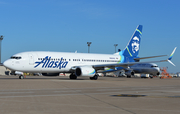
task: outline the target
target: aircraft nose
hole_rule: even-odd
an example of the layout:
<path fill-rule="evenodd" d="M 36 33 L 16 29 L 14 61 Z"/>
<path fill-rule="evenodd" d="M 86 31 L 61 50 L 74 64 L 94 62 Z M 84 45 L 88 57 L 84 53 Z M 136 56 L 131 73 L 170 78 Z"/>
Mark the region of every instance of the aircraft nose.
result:
<path fill-rule="evenodd" d="M 157 68 L 158 72 L 160 72 L 160 68 L 158 66 Z"/>
<path fill-rule="evenodd" d="M 160 73 L 160 68 L 158 67 L 156 68 L 157 72 L 157 75 L 161 74 Z"/>
<path fill-rule="evenodd" d="M 2 64 L 6 67 L 9 68 L 11 66 L 10 61 L 11 60 L 7 60 Z"/>

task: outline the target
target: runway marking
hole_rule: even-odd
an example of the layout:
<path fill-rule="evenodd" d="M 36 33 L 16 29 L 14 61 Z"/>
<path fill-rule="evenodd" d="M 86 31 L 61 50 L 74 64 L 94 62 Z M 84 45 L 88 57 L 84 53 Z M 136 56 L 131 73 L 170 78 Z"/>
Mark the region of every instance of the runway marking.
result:
<path fill-rule="evenodd" d="M 33 92 L 0 92 L 0 94 L 13 94 L 26 93 L 35 93 Z"/>
<path fill-rule="evenodd" d="M 168 110 L 164 109 L 160 110 L 156 109 L 148 109 L 136 108 L 127 108 L 125 109 L 133 110 L 137 110 L 150 111 L 156 111 L 163 112 L 167 112 L 167 111 L 171 113 L 174 112 L 180 112 L 180 111 L 176 110 Z"/>
<path fill-rule="evenodd" d="M 180 98 L 180 96 L 152 96 L 144 95 L 130 94 L 120 94 L 118 95 L 113 95 L 111 96 L 118 97 L 143 97 L 156 98 Z"/>
<path fill-rule="evenodd" d="M 141 95 L 129 94 L 121 94 L 119 95 L 114 95 L 112 96 L 123 97 L 144 97 L 148 95 Z"/>

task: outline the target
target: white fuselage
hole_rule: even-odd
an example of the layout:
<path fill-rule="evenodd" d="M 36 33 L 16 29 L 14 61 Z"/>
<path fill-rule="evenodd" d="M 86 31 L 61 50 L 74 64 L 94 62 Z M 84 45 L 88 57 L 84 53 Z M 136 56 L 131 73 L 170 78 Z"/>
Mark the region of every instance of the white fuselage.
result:
<path fill-rule="evenodd" d="M 120 55 L 115 55 L 117 54 L 112 55 L 108 54 L 92 54 L 74 53 L 56 52 L 39 52 L 35 51 L 37 52 L 24 52 L 13 55 L 10 59 L 6 60 L 3 64 L 8 68 L 15 71 L 27 72 L 50 73 L 63 73 L 70 72 L 71 68 L 77 66 L 83 66 L 96 65 L 109 64 L 118 63 L 120 59 Z"/>

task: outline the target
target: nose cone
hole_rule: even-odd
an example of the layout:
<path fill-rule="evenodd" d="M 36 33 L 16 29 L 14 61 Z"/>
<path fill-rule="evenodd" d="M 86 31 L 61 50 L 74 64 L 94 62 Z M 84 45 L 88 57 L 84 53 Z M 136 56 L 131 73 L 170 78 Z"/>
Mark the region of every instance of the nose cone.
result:
<path fill-rule="evenodd" d="M 6 60 L 3 64 L 4 66 L 10 69 L 10 68 L 12 65 L 10 60 Z"/>
<path fill-rule="evenodd" d="M 160 68 L 158 66 L 157 68 L 158 72 L 160 72 Z"/>
<path fill-rule="evenodd" d="M 156 72 L 156 75 L 160 75 L 160 68 L 158 66 L 156 69 L 157 74 Z"/>

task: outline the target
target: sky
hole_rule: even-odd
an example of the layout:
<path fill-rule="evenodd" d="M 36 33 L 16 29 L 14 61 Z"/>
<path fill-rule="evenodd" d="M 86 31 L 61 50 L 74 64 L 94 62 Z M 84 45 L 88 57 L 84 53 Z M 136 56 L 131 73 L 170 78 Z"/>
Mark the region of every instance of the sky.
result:
<path fill-rule="evenodd" d="M 0 0 L 0 35 L 4 36 L 2 43 L 2 56 L 1 61 L 3 62 L 14 54 L 27 51 L 44 51 L 67 52 L 72 52 L 87 53 L 88 49 L 87 42 L 92 42 L 90 49 L 90 53 L 113 54 L 115 50 L 114 44 L 118 44 L 117 49 L 123 50 L 126 46 L 135 30 L 138 25 L 143 25 L 142 36 L 140 48 L 139 57 L 143 57 L 161 55 L 168 55 L 168 56 L 152 59 L 144 60 L 142 61 L 166 60 L 176 46 L 177 48 L 172 60 L 176 67 L 167 62 L 161 63 L 157 63 L 159 67 L 168 67 L 168 72 L 173 73 L 180 72 L 180 62 L 178 57 L 180 56 L 180 50 L 179 46 L 180 42 L 180 0 L 28 0 Z"/>

